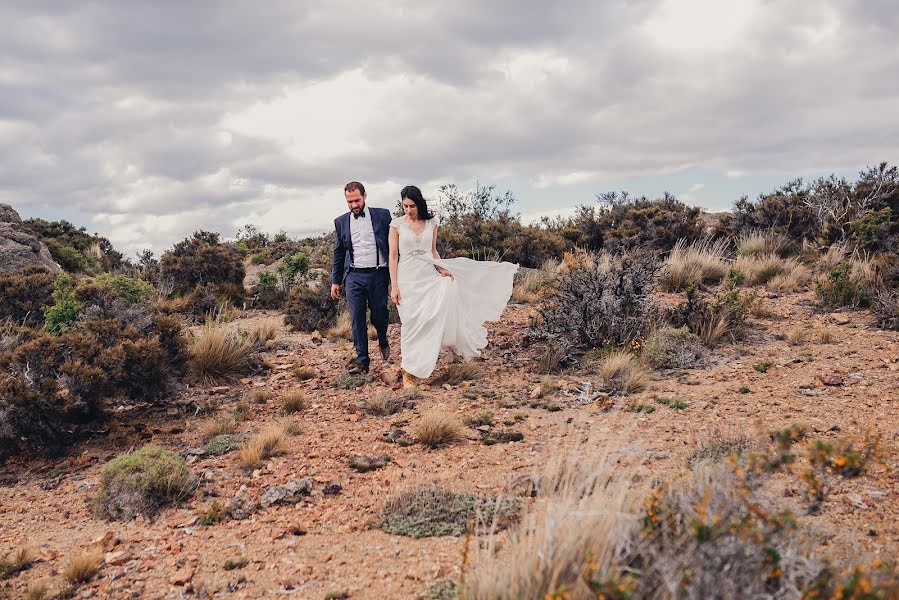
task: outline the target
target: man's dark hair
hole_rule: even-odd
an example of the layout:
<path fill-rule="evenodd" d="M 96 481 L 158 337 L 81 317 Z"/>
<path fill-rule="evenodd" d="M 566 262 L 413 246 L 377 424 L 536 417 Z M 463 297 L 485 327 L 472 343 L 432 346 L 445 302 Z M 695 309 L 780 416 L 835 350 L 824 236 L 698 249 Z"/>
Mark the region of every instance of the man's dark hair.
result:
<path fill-rule="evenodd" d="M 347 183 L 344 189 L 345 193 L 357 190 L 364 196 L 366 195 L 365 189 L 362 183 L 356 181 L 352 181 Z"/>

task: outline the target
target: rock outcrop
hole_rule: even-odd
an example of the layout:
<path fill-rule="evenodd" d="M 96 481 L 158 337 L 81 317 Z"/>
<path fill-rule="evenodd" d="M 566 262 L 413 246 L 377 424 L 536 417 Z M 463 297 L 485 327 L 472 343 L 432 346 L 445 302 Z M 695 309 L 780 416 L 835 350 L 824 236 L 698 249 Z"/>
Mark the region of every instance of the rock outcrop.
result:
<path fill-rule="evenodd" d="M 61 267 L 54 261 L 46 245 L 35 237 L 23 230 L 21 217 L 10 205 L 0 203 L 0 272 L 19 272 L 29 267 L 40 266 L 52 272 L 58 272 L 62 271 Z"/>

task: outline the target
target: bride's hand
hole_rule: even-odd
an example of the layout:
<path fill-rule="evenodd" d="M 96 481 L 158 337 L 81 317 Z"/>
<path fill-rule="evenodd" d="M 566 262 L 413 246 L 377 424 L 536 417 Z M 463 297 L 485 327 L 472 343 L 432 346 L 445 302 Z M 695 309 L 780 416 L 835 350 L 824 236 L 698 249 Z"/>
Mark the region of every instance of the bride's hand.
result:
<path fill-rule="evenodd" d="M 391 292 L 391 298 L 394 304 L 394 305 L 399 306 L 401 297 L 399 288 L 393 288 Z"/>
<path fill-rule="evenodd" d="M 449 277 L 450 279 L 454 279 L 454 278 L 453 274 L 445 269 L 438 267 L 437 269 L 440 274 L 445 277 Z"/>

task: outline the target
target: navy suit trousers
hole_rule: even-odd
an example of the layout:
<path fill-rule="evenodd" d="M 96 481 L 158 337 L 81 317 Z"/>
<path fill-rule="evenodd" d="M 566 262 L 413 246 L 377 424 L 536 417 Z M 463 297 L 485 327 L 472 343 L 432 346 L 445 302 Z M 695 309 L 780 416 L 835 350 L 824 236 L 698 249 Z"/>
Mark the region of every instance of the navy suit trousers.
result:
<path fill-rule="evenodd" d="M 373 271 L 359 271 L 351 269 L 345 279 L 345 291 L 349 309 L 355 350 L 357 355 L 357 364 L 363 368 L 369 368 L 367 312 L 371 310 L 371 322 L 377 331 L 379 346 L 387 346 L 389 272 L 387 267 Z"/>

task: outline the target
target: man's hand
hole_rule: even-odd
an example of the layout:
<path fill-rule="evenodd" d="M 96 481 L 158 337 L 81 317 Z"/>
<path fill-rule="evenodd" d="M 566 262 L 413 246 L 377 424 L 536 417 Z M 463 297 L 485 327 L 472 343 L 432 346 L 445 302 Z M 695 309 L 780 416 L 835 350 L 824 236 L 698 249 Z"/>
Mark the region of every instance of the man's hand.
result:
<path fill-rule="evenodd" d="M 394 305 L 399 306 L 400 304 L 401 294 L 400 296 L 400 291 L 397 287 L 393 287 L 391 293 L 391 298 L 394 304 Z"/>
<path fill-rule="evenodd" d="M 338 284 L 332 284 L 331 289 L 331 296 L 333 300 L 338 300 L 340 296 L 341 290 L 341 286 Z"/>

